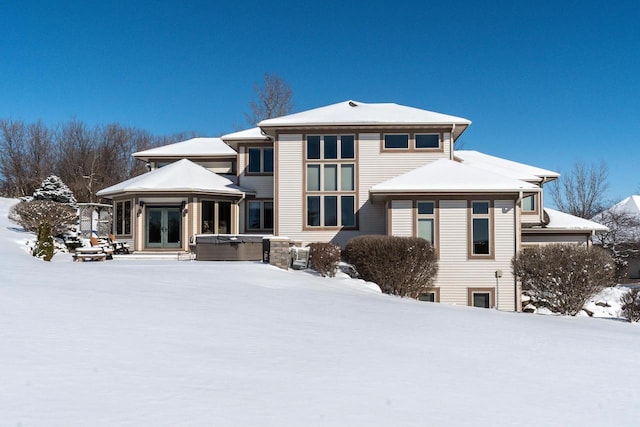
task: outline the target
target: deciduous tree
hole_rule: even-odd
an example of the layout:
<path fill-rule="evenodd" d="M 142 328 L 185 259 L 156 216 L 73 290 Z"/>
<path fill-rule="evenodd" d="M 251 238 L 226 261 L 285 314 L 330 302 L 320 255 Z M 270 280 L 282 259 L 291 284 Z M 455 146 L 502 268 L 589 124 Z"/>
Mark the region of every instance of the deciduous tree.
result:
<path fill-rule="evenodd" d="M 254 89 L 256 98 L 250 101 L 251 113 L 246 113 L 245 117 L 250 126 L 254 126 L 259 122 L 266 119 L 282 116 L 287 114 L 293 109 L 293 94 L 292 90 L 286 81 L 276 74 L 272 74 L 264 73 L 264 81 L 261 86 L 256 82 Z"/>

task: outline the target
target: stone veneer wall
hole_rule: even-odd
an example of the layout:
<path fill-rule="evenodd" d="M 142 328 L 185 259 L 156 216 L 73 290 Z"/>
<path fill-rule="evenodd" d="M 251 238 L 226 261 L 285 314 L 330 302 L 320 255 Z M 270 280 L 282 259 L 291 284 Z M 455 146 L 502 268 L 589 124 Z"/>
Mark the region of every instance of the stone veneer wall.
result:
<path fill-rule="evenodd" d="M 269 261 L 270 264 L 282 269 L 288 270 L 291 262 L 290 251 L 290 238 L 274 237 L 270 238 L 270 242 Z"/>

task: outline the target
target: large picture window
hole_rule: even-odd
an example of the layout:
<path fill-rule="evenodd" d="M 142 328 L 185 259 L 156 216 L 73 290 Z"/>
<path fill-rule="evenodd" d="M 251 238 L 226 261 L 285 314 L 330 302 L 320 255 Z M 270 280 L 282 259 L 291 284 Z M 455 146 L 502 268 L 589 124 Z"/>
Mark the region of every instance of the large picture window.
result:
<path fill-rule="evenodd" d="M 248 161 L 247 172 L 251 174 L 269 174 L 273 173 L 273 167 L 274 163 L 273 156 L 273 148 L 269 147 L 257 148 L 258 147 L 248 148 Z"/>
<path fill-rule="evenodd" d="M 116 202 L 115 229 L 116 235 L 131 235 L 131 200 L 125 200 L 127 201 Z"/>
<path fill-rule="evenodd" d="M 470 255 L 473 256 L 487 257 L 492 255 L 491 247 L 492 247 L 491 204 L 489 201 L 472 201 L 470 211 L 470 224 L 471 228 L 470 233 Z"/>
<path fill-rule="evenodd" d="M 355 139 L 354 135 L 308 135 L 306 143 L 306 227 L 348 227 L 352 228 L 356 226 L 355 210 L 356 206 Z"/>

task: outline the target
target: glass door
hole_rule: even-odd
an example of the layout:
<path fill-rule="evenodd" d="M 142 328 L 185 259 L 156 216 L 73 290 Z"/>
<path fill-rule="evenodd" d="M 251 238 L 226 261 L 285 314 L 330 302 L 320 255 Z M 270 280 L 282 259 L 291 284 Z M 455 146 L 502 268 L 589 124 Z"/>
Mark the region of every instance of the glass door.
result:
<path fill-rule="evenodd" d="M 150 248 L 181 248 L 181 221 L 182 217 L 179 207 L 147 207 L 146 212 L 146 238 L 145 247 Z"/>

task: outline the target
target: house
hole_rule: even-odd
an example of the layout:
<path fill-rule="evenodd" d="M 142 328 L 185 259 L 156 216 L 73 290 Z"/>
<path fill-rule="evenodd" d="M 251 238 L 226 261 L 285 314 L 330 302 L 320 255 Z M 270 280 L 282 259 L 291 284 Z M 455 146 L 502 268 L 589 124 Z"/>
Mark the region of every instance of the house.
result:
<path fill-rule="evenodd" d="M 594 217 L 593 221 L 604 224 L 609 227 L 609 231 L 597 236 L 593 243 L 601 244 L 611 250 L 615 255 L 623 258 L 626 264 L 623 272 L 622 270 L 623 279 L 630 282 L 637 282 L 640 278 L 640 195 L 632 195 L 622 200 Z"/>
<path fill-rule="evenodd" d="M 544 185 L 560 176 L 554 172 L 473 151 L 455 150 L 455 143 L 472 123 L 467 119 L 395 104 L 347 101 L 260 122 L 258 127 L 214 138 L 198 138 L 133 154 L 148 164 L 150 172 L 98 192 L 99 196 L 114 200 L 114 232 L 119 240 L 130 239 L 136 251 L 188 249 L 190 236 L 203 233 L 225 234 L 234 233 L 282 235 L 299 244 L 322 241 L 345 245 L 352 237 L 368 234 L 415 236 L 430 240 L 439 254 L 439 271 L 433 292 L 423 298 L 435 301 L 515 310 L 520 308 L 518 284 L 511 272 L 510 259 L 523 247 L 554 242 L 589 243 L 590 236 L 603 226 L 544 208 Z"/>

